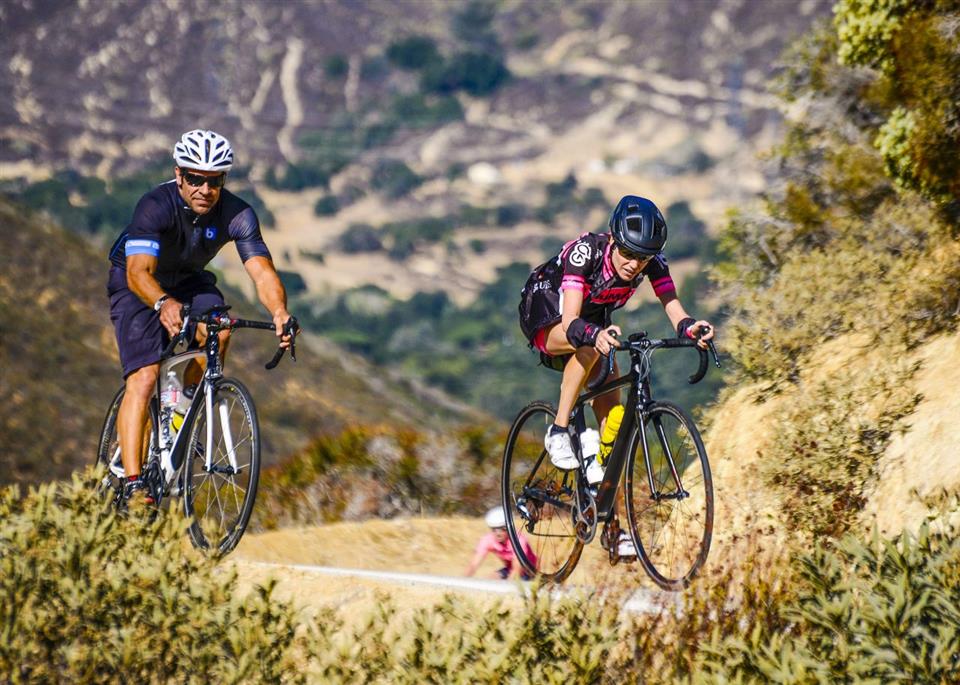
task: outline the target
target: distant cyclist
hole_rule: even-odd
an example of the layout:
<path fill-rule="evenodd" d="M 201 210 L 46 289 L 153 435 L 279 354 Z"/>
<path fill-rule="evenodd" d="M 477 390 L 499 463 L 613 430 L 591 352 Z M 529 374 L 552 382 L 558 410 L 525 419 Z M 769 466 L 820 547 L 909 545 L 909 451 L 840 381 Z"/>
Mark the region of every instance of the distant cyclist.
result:
<path fill-rule="evenodd" d="M 574 403 L 597 360 L 619 344 L 615 338 L 622 331 L 610 321 L 612 312 L 626 304 L 644 277 L 648 278 L 678 336 L 692 338 L 702 325 L 710 329 L 701 339 L 701 347 L 715 334 L 708 321 L 690 318 L 679 300 L 663 251 L 667 236 L 667 225 L 660 211 L 651 200 L 629 194 L 621 199 L 611 214 L 608 233 L 585 233 L 564 245 L 559 255 L 534 269 L 523 290 L 520 306 L 520 325 L 531 346 L 540 352 L 542 363 L 563 373 L 555 423 L 547 429 L 544 443 L 554 466 L 562 470 L 572 470 L 578 466 L 568 431 L 568 422 Z M 594 399 L 593 409 L 601 426 L 610 410 L 619 402 L 619 394 L 615 391 Z M 592 461 L 587 480 L 597 482 L 603 477 L 599 465 Z M 621 556 L 636 556 L 626 535 L 620 546 Z"/>
<path fill-rule="evenodd" d="M 149 400 L 156 387 L 161 353 L 169 340 L 182 327 L 181 306 L 188 303 L 195 313 L 225 303 L 213 273 L 204 268 L 227 242 L 233 241 L 263 305 L 270 311 L 283 347 L 289 345 L 289 336 L 282 335 L 282 327 L 291 318 L 286 306 L 286 293 L 262 237 L 257 215 L 247 203 L 223 187 L 233 162 L 233 151 L 227 139 L 212 131 L 198 129 L 184 133 L 173 149 L 175 177 L 141 196 L 130 222 L 111 247 L 108 286 L 111 319 L 114 325 L 126 387 L 117 422 L 122 461 L 127 478 L 125 499 L 135 495 L 149 501 L 146 488 L 140 477 L 140 460 Z M 224 331 L 221 340 L 225 352 L 229 331 Z M 202 342 L 206 332 L 197 330 L 198 342 Z"/>
<path fill-rule="evenodd" d="M 507 579 L 513 574 L 519 575 L 521 579 L 528 580 L 532 578 L 516 561 L 515 555 L 507 534 L 505 515 L 502 507 L 498 506 L 489 510 L 485 516 L 485 521 L 491 531 L 482 537 L 476 548 L 474 556 L 465 572 L 465 576 L 473 576 L 488 554 L 493 554 L 505 564 L 497 572 L 497 577 Z M 524 553 L 528 559 L 536 560 L 536 556 L 522 532 L 519 537 L 524 547 Z"/>

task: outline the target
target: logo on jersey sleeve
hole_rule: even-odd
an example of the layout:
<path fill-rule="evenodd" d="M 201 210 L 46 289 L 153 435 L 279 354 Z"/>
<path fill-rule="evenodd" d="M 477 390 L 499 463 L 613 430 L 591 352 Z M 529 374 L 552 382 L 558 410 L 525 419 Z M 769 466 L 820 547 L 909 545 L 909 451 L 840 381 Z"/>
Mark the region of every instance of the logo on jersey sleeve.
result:
<path fill-rule="evenodd" d="M 205 229 L 204 235 L 207 240 L 215 240 L 217 235 L 217 228 L 214 226 L 210 226 Z"/>
<path fill-rule="evenodd" d="M 584 266 L 591 256 L 592 252 L 591 248 L 588 244 L 580 243 L 573 247 L 569 257 L 570 263 L 575 266 L 580 267 Z"/>

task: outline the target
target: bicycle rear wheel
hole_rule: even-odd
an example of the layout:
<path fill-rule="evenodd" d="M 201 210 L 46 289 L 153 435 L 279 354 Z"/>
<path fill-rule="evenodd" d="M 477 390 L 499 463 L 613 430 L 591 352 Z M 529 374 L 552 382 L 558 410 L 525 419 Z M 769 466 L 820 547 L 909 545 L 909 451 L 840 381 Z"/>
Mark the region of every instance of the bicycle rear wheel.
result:
<path fill-rule="evenodd" d="M 117 504 L 121 501 L 124 488 L 125 473 L 122 461 L 117 426 L 118 413 L 125 393 L 125 387 L 121 386 L 114 396 L 106 415 L 98 444 L 97 459 L 96 463 L 106 466 L 106 472 L 97 487 L 99 492 L 113 504 Z M 141 448 L 140 465 L 146 464 L 148 455 L 154 444 L 154 426 L 156 418 L 155 405 L 151 402 Z"/>
<path fill-rule="evenodd" d="M 543 402 L 534 402 L 523 409 L 514 421 L 506 442 L 501 473 L 501 493 L 509 537 L 518 559 L 525 570 L 552 582 L 561 582 L 572 572 L 580 558 L 583 546 L 576 534 L 573 519 L 575 504 L 576 472 L 562 472 L 553 466 L 544 447 L 544 434 L 555 418 L 555 409 Z"/>
<path fill-rule="evenodd" d="M 701 437 L 692 419 L 676 404 L 656 401 L 647 413 L 643 433 L 637 428 L 632 439 L 626 481 L 626 507 L 632 535 L 643 567 L 654 582 L 664 589 L 675 590 L 686 588 L 705 562 L 711 543 L 713 523 L 713 496 L 711 472 Z"/>
<path fill-rule="evenodd" d="M 254 404 L 249 392 L 239 381 L 226 378 L 219 381 L 214 391 L 212 416 L 202 409 L 191 430 L 182 476 L 185 513 L 194 519 L 189 529 L 190 537 L 196 547 L 223 555 L 234 549 L 246 529 L 255 503 L 260 467 L 260 438 L 258 421 Z M 208 422 L 212 431 L 209 456 L 207 436 Z"/>

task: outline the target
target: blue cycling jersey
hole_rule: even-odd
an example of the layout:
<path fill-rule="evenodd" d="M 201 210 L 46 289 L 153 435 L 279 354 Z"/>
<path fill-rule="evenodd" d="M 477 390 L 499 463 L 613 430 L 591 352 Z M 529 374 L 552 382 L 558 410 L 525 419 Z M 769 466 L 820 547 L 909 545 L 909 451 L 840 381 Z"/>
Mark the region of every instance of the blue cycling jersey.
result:
<path fill-rule="evenodd" d="M 253 209 L 244 201 L 226 189 L 222 190 L 217 204 L 206 214 L 199 215 L 192 211 L 180 195 L 175 181 L 171 180 L 158 186 L 144 195 L 137 204 L 131 221 L 112 246 L 109 256 L 112 265 L 125 269 L 127 255 L 146 254 L 159 258 L 155 276 L 162 288 L 168 289 L 201 272 L 227 242 L 234 241 L 241 259 L 245 261 L 254 256 L 272 257 L 262 238 L 258 219 Z"/>

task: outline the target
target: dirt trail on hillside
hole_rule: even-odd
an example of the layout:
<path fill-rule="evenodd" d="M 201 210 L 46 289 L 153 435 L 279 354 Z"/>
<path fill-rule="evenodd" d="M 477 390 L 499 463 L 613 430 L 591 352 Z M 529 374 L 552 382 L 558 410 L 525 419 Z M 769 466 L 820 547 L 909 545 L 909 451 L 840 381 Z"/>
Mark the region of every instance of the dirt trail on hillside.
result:
<path fill-rule="evenodd" d="M 488 530 L 482 520 L 462 517 L 374 520 L 361 523 L 337 523 L 324 526 L 286 529 L 255 535 L 246 535 L 228 563 L 237 569 L 243 590 L 264 584 L 271 577 L 278 581 L 277 596 L 292 601 L 301 608 L 312 612 L 324 606 L 341 610 L 341 615 L 357 621 L 379 602 L 378 594 L 389 594 L 402 613 L 440 603 L 450 589 L 360 578 L 322 575 L 292 568 L 270 567 L 260 564 L 312 565 L 462 577 L 478 541 Z M 576 570 L 565 585 L 572 588 L 651 587 L 638 564 L 609 567 L 604 551 L 595 543 L 586 549 Z M 520 601 L 517 596 L 469 592 L 469 598 L 482 604 Z M 489 556 L 475 576 L 481 579 L 492 579 L 500 563 Z"/>

